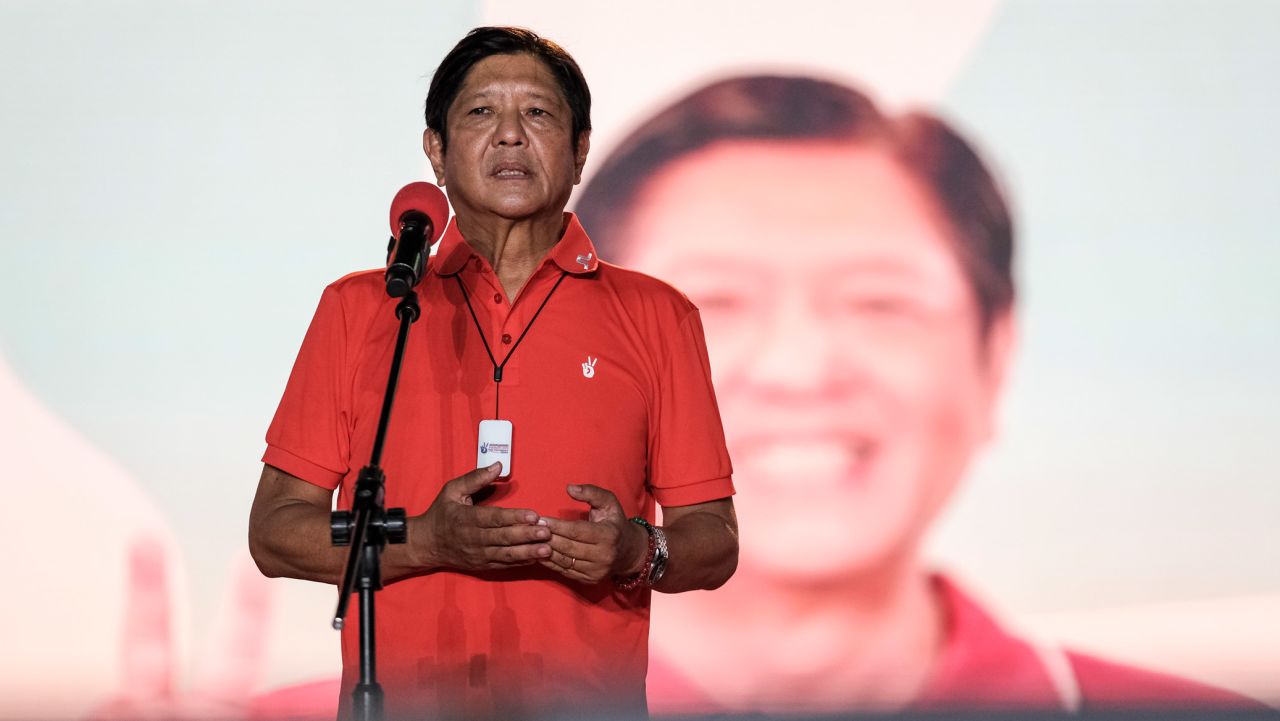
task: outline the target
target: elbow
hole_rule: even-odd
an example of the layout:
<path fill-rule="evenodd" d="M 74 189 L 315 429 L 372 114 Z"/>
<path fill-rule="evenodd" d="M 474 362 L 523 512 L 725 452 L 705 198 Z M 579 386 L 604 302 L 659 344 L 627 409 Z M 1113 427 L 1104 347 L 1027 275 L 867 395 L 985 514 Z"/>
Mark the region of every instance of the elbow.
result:
<path fill-rule="evenodd" d="M 728 517 L 719 517 L 715 519 L 714 530 L 707 539 L 715 539 L 709 546 L 714 549 L 706 566 L 710 572 L 703 575 L 701 581 L 696 587 L 702 590 L 715 590 L 723 586 L 736 572 L 739 560 L 739 535 L 736 518 L 731 509 Z"/>
<path fill-rule="evenodd" d="M 725 584 L 733 575 L 737 570 L 739 553 L 737 540 L 735 535 L 731 547 L 727 550 L 724 557 L 719 565 L 719 573 L 710 579 L 710 583 L 703 588 L 706 590 L 716 590 Z"/>
<path fill-rule="evenodd" d="M 250 555 L 258 569 L 266 578 L 278 578 L 283 575 L 277 559 L 271 551 L 264 534 L 257 524 L 251 523 L 249 528 L 248 543 Z"/>
<path fill-rule="evenodd" d="M 739 555 L 739 547 L 736 529 L 731 527 L 726 527 L 725 541 L 713 561 L 709 566 L 713 570 L 703 578 L 703 582 L 697 587 L 701 590 L 716 590 L 725 584 L 735 573 L 738 565 Z"/>

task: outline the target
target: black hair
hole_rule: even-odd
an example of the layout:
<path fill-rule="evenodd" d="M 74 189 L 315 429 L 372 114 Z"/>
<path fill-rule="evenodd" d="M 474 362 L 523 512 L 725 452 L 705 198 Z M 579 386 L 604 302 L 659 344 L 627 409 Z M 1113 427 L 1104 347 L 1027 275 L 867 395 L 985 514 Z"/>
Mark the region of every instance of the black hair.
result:
<path fill-rule="evenodd" d="M 1012 220 L 1001 188 L 974 148 L 943 120 L 922 112 L 897 117 L 884 115 L 867 95 L 844 85 L 809 77 L 745 76 L 718 81 L 698 90 L 658 112 L 622 141 L 581 191 L 575 209 L 602 256 L 626 259 L 627 245 L 637 240 L 628 236 L 631 209 L 648 179 L 668 163 L 724 140 L 823 140 L 864 142 L 881 147 L 898 160 L 919 183 L 951 226 L 955 250 L 979 304 L 983 332 L 995 316 L 1013 306 L 1015 291 L 1012 269 L 1014 238 Z"/>
<path fill-rule="evenodd" d="M 478 27 L 467 33 L 442 60 L 433 75 L 426 98 L 424 115 L 427 126 L 439 134 L 443 147 L 447 148 L 447 113 L 472 67 L 483 59 L 495 55 L 529 54 L 541 60 L 553 74 L 571 112 L 572 119 L 573 149 L 577 151 L 581 134 L 591 129 L 590 115 L 591 97 L 586 81 L 576 61 L 559 45 L 527 29 L 512 27 Z"/>

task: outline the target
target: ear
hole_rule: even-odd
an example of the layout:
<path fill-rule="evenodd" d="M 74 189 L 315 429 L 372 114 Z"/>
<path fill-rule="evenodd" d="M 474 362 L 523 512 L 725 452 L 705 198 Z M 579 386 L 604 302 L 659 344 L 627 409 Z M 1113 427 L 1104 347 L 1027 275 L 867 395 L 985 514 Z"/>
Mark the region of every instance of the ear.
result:
<path fill-rule="evenodd" d="M 423 149 L 430 162 L 436 177 L 437 184 L 444 187 L 446 183 L 444 157 L 444 145 L 439 133 L 428 127 L 423 134 Z"/>
<path fill-rule="evenodd" d="M 1001 393 L 1006 383 L 1017 341 L 1017 326 L 1012 309 L 1006 309 L 993 317 L 982 342 L 980 363 L 983 376 L 982 400 L 986 417 L 982 435 L 982 441 L 990 441 L 996 433 L 996 415 Z"/>
<path fill-rule="evenodd" d="M 590 130 L 579 133 L 577 149 L 575 156 L 575 175 L 574 184 L 576 185 L 581 182 L 582 173 L 590 147 Z"/>

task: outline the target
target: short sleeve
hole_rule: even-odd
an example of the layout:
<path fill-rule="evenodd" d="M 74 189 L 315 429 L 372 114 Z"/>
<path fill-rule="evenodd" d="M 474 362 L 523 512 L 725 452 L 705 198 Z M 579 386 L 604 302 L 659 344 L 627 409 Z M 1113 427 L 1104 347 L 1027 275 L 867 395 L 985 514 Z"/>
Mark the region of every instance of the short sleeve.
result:
<path fill-rule="evenodd" d="M 350 404 L 351 370 L 347 355 L 348 337 L 347 320 L 341 296 L 334 286 L 329 286 L 323 294 L 300 349 L 282 398 L 266 435 L 267 448 L 262 459 L 265 463 L 315 485 L 330 489 L 336 488 L 349 470 L 350 446 L 349 421 L 351 417 Z"/>
<path fill-rule="evenodd" d="M 732 472 L 720 415 L 714 392 L 702 325 L 697 310 L 693 308 L 676 325 L 665 332 L 661 371 L 658 381 L 656 412 L 650 422 L 650 485 L 655 498 L 661 506 L 687 506 L 733 496 Z"/>

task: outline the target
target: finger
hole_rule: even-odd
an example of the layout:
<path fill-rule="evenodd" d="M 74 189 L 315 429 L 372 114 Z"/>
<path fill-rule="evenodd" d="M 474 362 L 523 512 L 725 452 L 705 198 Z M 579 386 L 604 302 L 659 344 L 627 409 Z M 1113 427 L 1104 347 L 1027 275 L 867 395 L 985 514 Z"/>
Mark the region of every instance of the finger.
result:
<path fill-rule="evenodd" d="M 576 540 L 591 542 L 599 541 L 602 537 L 600 524 L 587 521 L 572 521 L 547 517 L 539 518 L 539 524 L 543 524 L 551 530 L 554 535 Z"/>
<path fill-rule="evenodd" d="M 169 590 L 168 575 L 162 542 L 154 537 L 135 541 L 129 552 L 128 583 L 126 615 L 122 640 L 124 678 L 129 679 L 131 694 L 149 701 L 169 697 L 173 689 L 173 645 L 170 622 L 171 600 Z"/>
<path fill-rule="evenodd" d="M 585 583 L 596 583 L 595 579 L 585 573 L 583 569 L 594 570 L 592 563 L 554 552 L 551 557 L 540 561 L 540 565 L 557 572 L 569 579 Z"/>
<path fill-rule="evenodd" d="M 566 571 L 579 571 L 578 565 L 587 566 L 590 562 L 568 554 L 552 549 L 552 552 L 548 560 L 562 569 Z"/>
<path fill-rule="evenodd" d="M 528 509 L 512 509 L 496 507 L 485 507 L 481 506 L 473 509 L 475 525 L 482 528 L 497 528 L 518 525 L 534 525 L 540 517 L 535 511 Z"/>
<path fill-rule="evenodd" d="M 580 566 L 584 561 L 591 562 L 602 560 L 605 554 L 601 546 L 593 544 L 586 544 L 563 537 L 553 535 L 547 543 L 552 550 L 568 558 L 575 558 Z"/>
<path fill-rule="evenodd" d="M 492 566 L 503 566 L 522 565 L 550 559 L 553 552 L 548 544 L 524 544 L 522 545 L 498 546 L 492 546 L 484 548 L 484 555 L 487 562 Z"/>
<path fill-rule="evenodd" d="M 590 484 L 569 484 L 567 488 L 568 495 L 576 500 L 587 503 L 594 509 L 601 510 L 610 510 L 615 508 L 621 513 L 621 505 L 613 493 L 603 488 Z"/>
<path fill-rule="evenodd" d="M 203 655 L 208 662 L 192 685 L 190 698 L 205 702 L 240 703 L 251 696 L 267 659 L 268 630 L 272 619 L 274 584 L 259 571 L 246 550 L 241 550 L 234 561 L 232 580 L 215 621 L 215 633 L 211 634 L 212 651 Z"/>
<path fill-rule="evenodd" d="M 501 468 L 501 462 L 496 462 L 488 466 L 475 469 L 446 483 L 444 489 L 452 500 L 459 501 L 475 493 L 496 480 Z"/>
<path fill-rule="evenodd" d="M 536 543 L 544 543 L 553 538 L 550 530 L 543 526 L 531 525 L 518 525 L 492 529 L 482 529 L 480 538 L 483 545 L 492 547 L 509 546 Z"/>
<path fill-rule="evenodd" d="M 541 566 L 567 578 L 572 578 L 572 574 L 577 572 L 568 570 L 557 562 L 550 559 L 543 559 L 538 562 Z"/>

